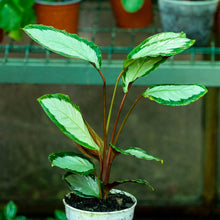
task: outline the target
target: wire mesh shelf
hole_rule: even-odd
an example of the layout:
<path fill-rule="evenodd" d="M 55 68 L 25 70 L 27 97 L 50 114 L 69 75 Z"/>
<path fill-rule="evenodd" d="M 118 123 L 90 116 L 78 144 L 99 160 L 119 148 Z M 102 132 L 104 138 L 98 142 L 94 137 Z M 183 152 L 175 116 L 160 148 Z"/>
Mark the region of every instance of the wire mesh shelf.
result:
<path fill-rule="evenodd" d="M 79 21 L 79 28 L 78 32 L 79 36 L 86 38 L 96 43 L 100 48 L 103 54 L 103 58 L 108 60 L 117 59 L 124 59 L 131 50 L 145 39 L 155 33 L 161 32 L 159 15 L 156 3 L 154 3 L 154 23 L 147 28 L 125 29 L 117 28 L 109 2 L 104 0 L 85 0 L 81 3 Z M 6 37 L 2 44 L 0 46 L 0 57 L 3 63 L 10 57 L 22 57 L 26 61 L 29 57 L 32 58 L 34 54 L 39 54 L 35 57 L 49 59 L 52 53 L 44 49 L 33 42 L 25 35 L 23 41 L 17 42 Z M 212 40 L 209 46 L 200 48 L 198 47 L 193 47 L 182 54 L 190 54 L 190 60 L 196 60 L 196 55 L 210 55 L 209 60 L 213 61 L 217 60 L 216 56 L 220 54 L 220 48 L 216 47 L 214 40 Z"/>
<path fill-rule="evenodd" d="M 99 46 L 102 52 L 103 60 L 103 66 L 110 69 L 107 73 L 120 71 L 122 66 L 122 62 L 131 50 L 145 39 L 155 33 L 161 32 L 160 19 L 156 2 L 154 2 L 154 23 L 148 27 L 139 29 L 123 29 L 117 28 L 109 2 L 105 0 L 84 0 L 81 4 L 80 10 L 78 35 L 92 41 Z M 13 41 L 6 37 L 0 47 L 0 60 L 1 70 L 5 73 L 0 75 L 0 82 L 27 83 L 49 83 L 49 75 L 42 76 L 42 68 L 49 68 L 50 71 L 58 66 L 68 75 L 72 67 L 76 68 L 75 75 L 71 76 L 72 80 L 65 81 L 62 77 L 62 83 L 75 83 L 84 84 L 83 79 L 77 81 L 76 78 L 80 71 L 88 72 L 88 65 L 77 60 L 62 57 L 51 52 L 43 48 L 34 42 L 30 40 L 30 38 L 24 34 L 22 42 Z M 220 79 L 219 75 L 220 67 L 219 57 L 220 52 L 220 48 L 216 46 L 216 36 L 213 34 L 211 43 L 206 47 L 193 47 L 187 50 L 182 53 L 170 58 L 169 61 L 158 70 L 158 76 L 162 82 L 168 82 L 162 77 L 165 70 L 170 76 L 172 81 L 177 82 L 180 77 L 176 72 L 183 74 L 186 83 L 193 83 L 198 76 L 195 72 L 200 73 L 201 82 L 209 86 L 220 86 Z M 87 84 L 99 84 L 99 80 L 95 81 L 88 76 Z M 108 83 L 113 84 L 116 77 L 111 76 Z M 61 80 L 53 81 L 50 83 L 61 83 Z M 18 68 L 23 72 L 19 75 L 17 72 Z M 32 74 L 38 75 L 38 81 Z M 207 71 L 209 75 L 207 78 Z M 9 71 L 11 75 L 8 75 Z"/>

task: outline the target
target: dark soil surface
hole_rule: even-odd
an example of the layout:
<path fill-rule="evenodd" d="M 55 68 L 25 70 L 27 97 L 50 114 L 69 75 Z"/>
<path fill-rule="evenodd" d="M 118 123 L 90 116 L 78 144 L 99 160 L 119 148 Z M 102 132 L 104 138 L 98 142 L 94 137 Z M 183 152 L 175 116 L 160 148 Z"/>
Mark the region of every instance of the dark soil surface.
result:
<path fill-rule="evenodd" d="M 102 199 L 94 198 L 83 198 L 71 193 L 70 195 L 65 197 L 65 199 L 66 203 L 75 208 L 76 208 L 87 211 L 100 212 L 105 212 L 122 210 L 127 208 L 131 207 L 134 203 L 131 198 L 123 194 L 109 194 L 109 196 L 106 200 Z"/>

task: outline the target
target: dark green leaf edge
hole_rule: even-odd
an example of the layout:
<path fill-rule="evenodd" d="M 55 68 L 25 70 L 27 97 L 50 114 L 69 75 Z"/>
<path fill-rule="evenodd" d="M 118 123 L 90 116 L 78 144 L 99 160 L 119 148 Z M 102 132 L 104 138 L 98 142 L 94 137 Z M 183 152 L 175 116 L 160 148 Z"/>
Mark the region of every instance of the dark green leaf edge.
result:
<path fill-rule="evenodd" d="M 78 196 L 85 198 L 101 198 L 99 197 L 90 196 L 85 194 L 84 194 L 81 192 L 75 189 L 66 179 L 66 177 L 70 176 L 68 175 L 74 175 L 72 173 L 68 172 L 63 176 L 63 179 L 67 184 L 73 192 L 75 194 Z M 95 175 L 90 174 L 89 176 L 93 177 L 91 178 L 96 178 Z"/>
<path fill-rule="evenodd" d="M 196 85 L 202 87 L 204 90 L 204 92 L 199 93 L 201 94 L 194 95 L 188 99 L 182 99 L 179 101 L 167 101 L 160 98 L 156 98 L 152 96 L 148 96 L 148 94 L 146 97 L 145 93 L 144 95 L 145 91 L 142 95 L 143 97 L 148 98 L 151 100 L 163 105 L 165 105 L 173 107 L 180 106 L 184 106 L 192 103 L 196 101 L 207 93 L 208 91 L 206 87 L 202 85 Z M 161 84 L 159 85 L 154 85 L 150 87 L 149 88 L 149 89 L 157 86 L 161 86 L 170 85 L 168 84 Z M 194 85 L 192 84 L 186 84 L 189 85 Z M 178 84 L 175 85 L 178 86 Z M 183 85 L 182 83 L 181 85 Z M 172 86 L 174 86 L 173 84 Z"/>
<path fill-rule="evenodd" d="M 116 181 L 107 185 L 107 188 L 109 191 L 114 188 L 118 186 L 119 185 L 126 183 L 136 183 L 145 185 L 151 188 L 152 191 L 154 191 L 154 189 L 150 183 L 146 180 L 140 179 L 128 179 L 126 180 Z"/>
<path fill-rule="evenodd" d="M 31 29 L 35 29 L 37 28 L 41 30 L 50 30 L 58 32 L 75 39 L 84 43 L 90 46 L 95 52 L 97 56 L 98 60 L 99 66 L 95 66 L 100 70 L 101 69 L 102 59 L 101 52 L 98 46 L 93 43 L 92 41 L 88 41 L 87 39 L 81 38 L 76 34 L 72 34 L 67 32 L 64 30 L 60 30 L 55 28 L 51 26 L 40 25 L 36 24 L 32 24 L 28 25 L 23 28 L 24 32 L 38 43 L 41 45 L 42 45 L 41 43 L 25 30 Z M 76 58 L 74 57 L 69 55 L 55 50 L 43 45 L 43 47 L 47 49 L 63 56 L 71 58 Z"/>
<path fill-rule="evenodd" d="M 92 150 L 96 150 L 97 152 L 97 149 L 95 149 L 86 143 L 80 140 L 73 135 L 69 132 L 66 129 L 63 125 L 59 123 L 56 119 L 44 105 L 42 101 L 43 99 L 54 98 L 68 102 L 75 108 L 80 112 L 80 108 L 76 105 L 70 100 L 69 96 L 62 94 L 59 93 L 55 94 L 48 94 L 44 95 L 37 99 L 41 106 L 48 116 L 57 126 L 66 136 L 78 143 L 84 147 L 88 148 Z"/>
<path fill-rule="evenodd" d="M 140 148 L 134 147 L 130 147 L 125 150 L 119 148 L 111 144 L 110 144 L 113 149 L 119 153 L 126 155 L 134 156 L 135 157 L 141 159 L 150 160 L 154 160 L 162 163 L 163 165 L 163 160 L 159 158 L 153 156 L 147 153 L 147 152 Z M 143 157 L 138 157 L 134 155 L 127 152 L 125 151 L 129 150 L 132 149 L 140 151 L 143 153 L 148 155 L 152 157 L 152 159 L 147 159 Z"/>
<path fill-rule="evenodd" d="M 73 169 L 62 168 L 71 173 L 74 173 L 82 175 L 87 175 L 93 173 L 95 169 L 95 167 L 93 163 L 88 158 L 81 154 L 77 154 L 73 152 L 57 152 L 55 153 L 50 154 L 48 158 L 49 160 L 52 164 L 54 167 L 53 162 L 55 160 L 59 157 L 71 156 L 72 157 L 78 157 L 83 158 L 83 159 L 88 161 L 93 167 L 93 169 L 89 170 L 86 172 L 79 172 Z"/>

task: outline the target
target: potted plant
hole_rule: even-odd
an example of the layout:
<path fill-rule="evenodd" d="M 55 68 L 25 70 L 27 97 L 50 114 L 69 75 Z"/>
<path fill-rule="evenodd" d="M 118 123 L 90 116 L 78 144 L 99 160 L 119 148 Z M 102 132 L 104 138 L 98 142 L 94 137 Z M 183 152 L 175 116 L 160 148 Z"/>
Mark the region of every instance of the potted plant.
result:
<path fill-rule="evenodd" d="M 52 26 L 58 29 L 64 30 L 70 33 L 77 33 L 78 27 L 79 8 L 80 2 L 82 0 L 35 0 L 35 8 L 37 19 L 37 23 L 45 25 Z"/>
<path fill-rule="evenodd" d="M 141 28 L 146 27 L 153 23 L 153 8 L 151 0 L 110 0 L 110 1 L 115 19 L 116 19 L 116 23 L 119 28 Z"/>
<path fill-rule="evenodd" d="M 162 26 L 162 30 L 165 31 L 179 32 L 182 31 L 186 33 L 189 38 L 197 40 L 195 46 L 207 46 L 209 42 L 211 36 L 214 20 L 216 9 L 217 11 L 218 0 L 199 0 L 201 1 L 195 0 L 160 0 L 158 1 L 160 13 Z"/>
<path fill-rule="evenodd" d="M 48 156 L 53 166 L 59 167 L 67 171 L 63 178 L 72 189 L 72 193 L 64 197 L 64 202 L 66 209 L 66 214 L 68 219 L 81 219 L 83 220 L 92 218 L 96 219 L 132 219 L 136 203 L 136 199 L 131 194 L 112 189 L 124 183 L 139 183 L 153 188 L 147 180 L 137 179 L 131 179 L 115 181 L 110 183 L 109 179 L 110 177 L 111 166 L 115 158 L 121 154 L 130 155 L 147 160 L 154 160 L 163 163 L 163 160 L 155 156 L 151 155 L 143 149 L 136 147 L 130 147 L 126 149 L 117 146 L 117 141 L 122 130 L 130 114 L 140 99 L 146 98 L 154 101 L 160 104 L 171 106 L 180 106 L 189 104 L 197 100 L 205 94 L 207 90 L 203 85 L 153 85 L 148 87 L 134 102 L 118 129 L 117 130 L 120 115 L 127 96 L 130 91 L 133 84 L 139 78 L 146 77 L 161 64 L 165 62 L 169 57 L 179 53 L 193 45 L 194 41 L 187 38 L 184 33 L 163 33 L 157 34 L 146 39 L 129 53 L 116 82 L 108 115 L 106 109 L 106 83 L 105 78 L 101 70 L 102 59 L 100 49 L 94 43 L 82 38 L 77 35 L 58 30 L 54 28 L 41 25 L 28 25 L 23 30 L 34 40 L 49 50 L 67 57 L 82 59 L 92 64 L 103 81 L 103 139 L 90 126 L 83 117 L 78 106 L 73 103 L 67 95 L 61 94 L 47 94 L 42 96 L 38 100 L 43 109 L 49 117 L 65 135 L 72 140 L 83 154 L 78 154 L 71 152 L 56 152 Z M 109 126 L 117 88 L 120 78 L 124 94 L 114 123 L 113 131 L 110 134 Z M 97 161 L 100 166 L 96 169 L 93 161 Z M 109 204 L 112 204 L 112 210 Z"/>
<path fill-rule="evenodd" d="M 33 23 L 35 20 L 35 14 L 32 8 L 34 4 L 34 0 L 27 1 L 21 0 L 9 0 L 11 1 L 5 0 L 1 0 L 0 3 L 0 35 L 1 35 L 0 39 L 2 38 L 3 40 L 3 34 L 7 34 L 12 38 L 16 40 L 21 40 L 22 38 L 22 32 L 21 27 L 22 29 L 25 25 Z"/>

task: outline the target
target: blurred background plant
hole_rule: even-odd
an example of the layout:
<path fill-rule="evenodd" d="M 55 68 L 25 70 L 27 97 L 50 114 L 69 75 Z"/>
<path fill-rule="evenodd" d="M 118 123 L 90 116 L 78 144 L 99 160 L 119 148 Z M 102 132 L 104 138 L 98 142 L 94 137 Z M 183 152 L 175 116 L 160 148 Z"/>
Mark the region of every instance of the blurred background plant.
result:
<path fill-rule="evenodd" d="M 30 219 L 26 217 L 21 215 L 17 215 L 17 213 L 18 209 L 16 204 L 12 201 L 9 201 L 5 206 L 3 209 L 4 210 L 0 212 L 0 220 L 30 220 Z M 59 210 L 55 210 L 54 213 L 54 217 L 49 217 L 45 219 L 47 220 L 67 220 L 66 216 L 64 212 Z"/>
<path fill-rule="evenodd" d="M 33 9 L 34 1 L 35 0 L 0 0 L 0 28 L 4 29 L 4 34 L 8 34 L 11 38 L 17 40 L 21 40 L 22 38 L 22 33 L 21 28 L 22 28 L 26 25 L 32 23 L 34 23 L 35 19 L 35 13 Z"/>
<path fill-rule="evenodd" d="M 48 220 L 67 220 L 66 216 L 64 212 L 59 210 L 55 210 L 54 213 L 54 218 L 48 217 L 50 218 L 45 219 Z"/>
<path fill-rule="evenodd" d="M 0 212 L 0 220 L 26 220 L 28 219 L 24 216 L 21 216 L 17 215 L 17 208 L 16 204 L 12 201 L 11 201 L 7 203 L 2 212 Z"/>

